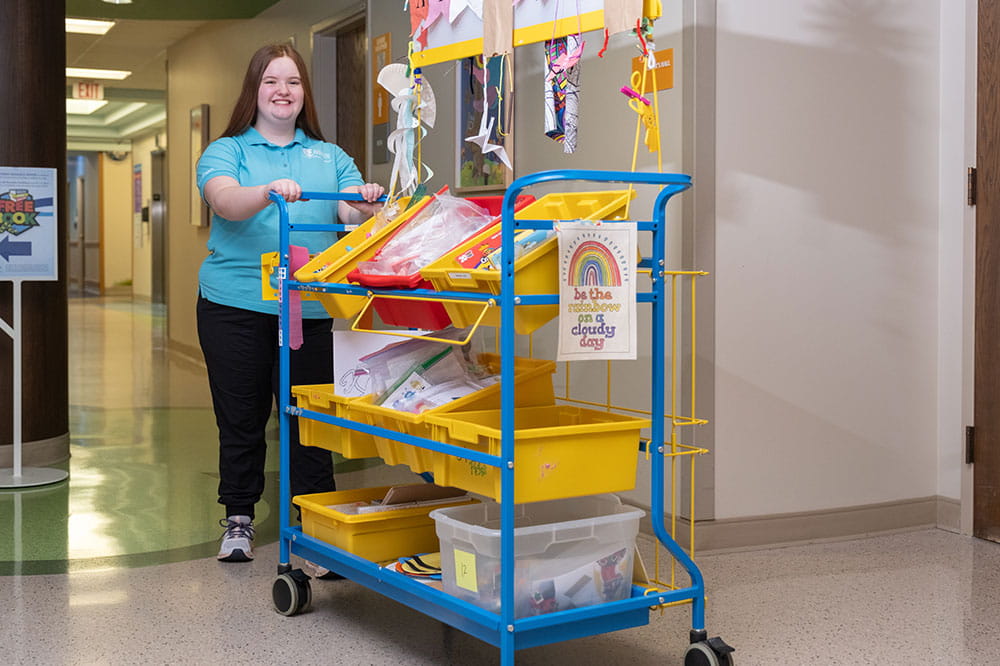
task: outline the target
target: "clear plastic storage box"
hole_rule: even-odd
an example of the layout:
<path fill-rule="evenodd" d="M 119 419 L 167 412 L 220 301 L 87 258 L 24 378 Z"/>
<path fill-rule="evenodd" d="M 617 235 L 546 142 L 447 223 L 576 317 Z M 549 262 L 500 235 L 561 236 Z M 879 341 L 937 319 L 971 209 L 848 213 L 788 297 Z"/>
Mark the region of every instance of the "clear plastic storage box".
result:
<path fill-rule="evenodd" d="M 569 499 L 515 505 L 515 538 L 514 595 L 515 617 L 520 618 L 628 598 L 631 594 L 635 541 L 644 511 L 624 505 L 615 495 L 596 495 Z M 443 591 L 488 610 L 500 613 L 500 504 L 488 503 L 437 509 L 429 513 L 435 522 L 440 545 Z"/>

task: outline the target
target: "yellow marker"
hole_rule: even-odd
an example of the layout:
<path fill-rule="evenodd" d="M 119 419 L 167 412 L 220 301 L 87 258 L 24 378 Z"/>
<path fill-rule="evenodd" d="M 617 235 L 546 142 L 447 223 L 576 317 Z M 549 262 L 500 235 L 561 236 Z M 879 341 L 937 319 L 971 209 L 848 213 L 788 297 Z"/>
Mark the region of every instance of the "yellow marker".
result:
<path fill-rule="evenodd" d="M 455 571 L 456 583 L 458 587 L 477 593 L 478 593 L 476 570 L 476 558 L 474 554 L 455 549 L 454 553 L 455 559 Z"/>

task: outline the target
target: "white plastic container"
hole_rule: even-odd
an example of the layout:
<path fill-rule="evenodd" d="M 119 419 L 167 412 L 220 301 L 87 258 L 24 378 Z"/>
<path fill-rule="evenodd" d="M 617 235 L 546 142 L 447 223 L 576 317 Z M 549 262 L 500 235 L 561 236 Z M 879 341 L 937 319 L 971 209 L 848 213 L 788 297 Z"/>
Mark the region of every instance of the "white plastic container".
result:
<path fill-rule="evenodd" d="M 615 495 L 595 495 L 582 497 L 515 505 L 515 617 L 519 618 L 628 598 L 631 592 L 634 551 L 640 521 L 645 511 L 623 505 Z M 497 614 L 500 609 L 500 504 L 487 502 L 474 505 L 438 509 L 431 512 L 440 544 L 443 590 Z"/>

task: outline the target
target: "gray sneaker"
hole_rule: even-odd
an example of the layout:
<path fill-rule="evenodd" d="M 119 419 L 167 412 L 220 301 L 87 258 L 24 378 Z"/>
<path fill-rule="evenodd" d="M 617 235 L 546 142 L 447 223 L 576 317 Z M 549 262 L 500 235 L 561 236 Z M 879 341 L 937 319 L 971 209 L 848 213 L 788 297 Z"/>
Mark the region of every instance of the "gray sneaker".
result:
<path fill-rule="evenodd" d="M 236 515 L 220 520 L 220 525 L 226 529 L 222 537 L 220 549 L 217 559 L 221 561 L 234 562 L 245 562 L 253 559 L 252 545 L 255 532 L 251 518 L 245 515 Z"/>

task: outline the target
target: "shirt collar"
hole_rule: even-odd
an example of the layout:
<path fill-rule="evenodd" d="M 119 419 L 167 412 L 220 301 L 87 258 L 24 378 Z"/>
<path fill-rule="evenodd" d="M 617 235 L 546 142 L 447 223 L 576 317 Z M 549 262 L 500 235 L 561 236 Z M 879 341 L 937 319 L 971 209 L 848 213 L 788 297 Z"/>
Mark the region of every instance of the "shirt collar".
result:
<path fill-rule="evenodd" d="M 252 125 L 244 132 L 244 136 L 250 145 L 274 145 L 260 134 Z M 287 145 L 290 146 L 295 144 L 306 145 L 309 139 L 302 129 L 297 127 L 295 133 L 293 140 Z"/>

